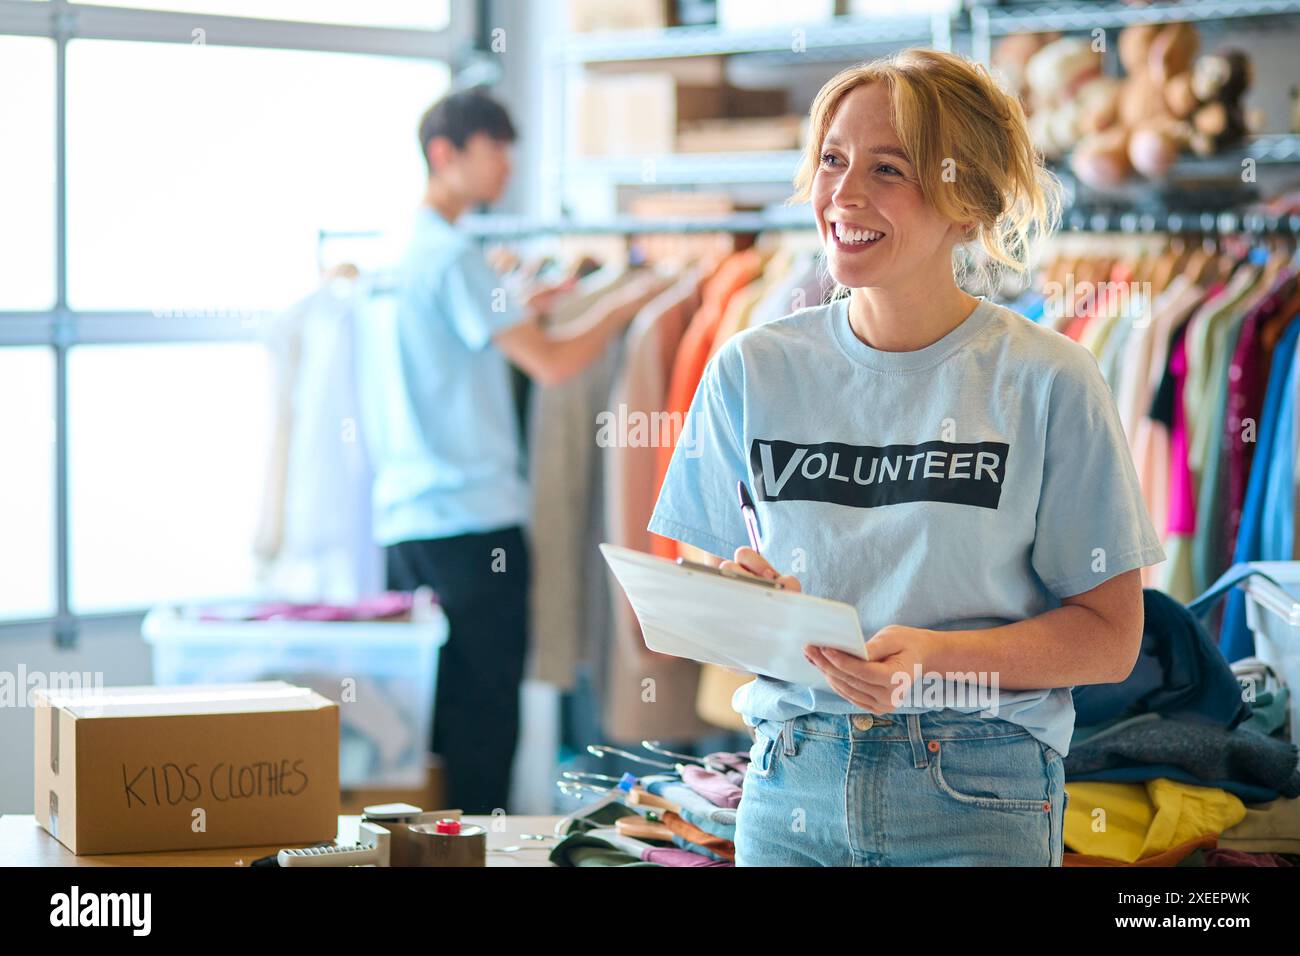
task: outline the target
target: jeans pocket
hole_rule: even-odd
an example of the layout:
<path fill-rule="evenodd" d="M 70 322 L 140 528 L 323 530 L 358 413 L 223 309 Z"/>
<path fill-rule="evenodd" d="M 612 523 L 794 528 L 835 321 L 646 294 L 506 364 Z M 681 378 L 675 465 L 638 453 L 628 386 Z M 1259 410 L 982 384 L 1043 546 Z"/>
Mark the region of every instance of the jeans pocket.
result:
<path fill-rule="evenodd" d="M 930 765 L 932 779 L 939 790 L 952 799 L 969 807 L 1006 811 L 1043 813 L 1050 810 L 1049 779 L 1045 770 L 1038 741 L 1029 734 L 1000 737 L 979 737 L 944 740 L 932 754 Z"/>
<path fill-rule="evenodd" d="M 750 762 L 746 773 L 746 777 L 770 778 L 774 772 L 783 732 L 781 725 L 767 720 L 756 726 L 756 738 L 750 750 Z"/>

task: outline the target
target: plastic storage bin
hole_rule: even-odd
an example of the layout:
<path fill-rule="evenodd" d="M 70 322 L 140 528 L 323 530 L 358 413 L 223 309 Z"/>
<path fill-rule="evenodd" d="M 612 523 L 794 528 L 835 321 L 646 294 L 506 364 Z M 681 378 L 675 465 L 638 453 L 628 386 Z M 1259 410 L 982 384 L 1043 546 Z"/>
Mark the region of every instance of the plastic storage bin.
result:
<path fill-rule="evenodd" d="M 1255 655 L 1269 665 L 1286 684 L 1290 692 L 1289 713 L 1292 738 L 1300 737 L 1300 561 L 1261 561 L 1250 564 L 1276 580 L 1281 588 L 1259 577 L 1248 578 L 1242 584 L 1246 597 L 1247 623 L 1254 635 Z"/>
<path fill-rule="evenodd" d="M 209 621 L 187 616 L 174 607 L 155 608 L 146 615 L 141 631 L 152 648 L 154 682 L 160 685 L 230 683 L 277 679 L 310 688 L 340 704 L 340 785 L 344 787 L 424 787 L 426 778 L 426 754 L 430 748 L 439 649 L 448 637 L 446 617 L 428 591 L 416 591 L 410 622 Z"/>

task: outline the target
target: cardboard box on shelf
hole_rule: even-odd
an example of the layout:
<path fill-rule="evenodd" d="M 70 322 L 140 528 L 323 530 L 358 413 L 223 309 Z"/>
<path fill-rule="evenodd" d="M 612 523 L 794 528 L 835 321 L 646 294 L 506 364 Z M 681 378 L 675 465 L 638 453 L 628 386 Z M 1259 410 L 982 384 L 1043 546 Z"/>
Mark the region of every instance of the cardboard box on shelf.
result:
<path fill-rule="evenodd" d="M 787 95 L 784 89 L 745 89 L 723 83 L 701 85 L 680 83 L 674 76 L 664 72 L 647 72 L 636 74 L 606 75 L 589 74 L 577 90 L 578 150 L 583 155 L 637 155 L 671 153 L 676 150 L 678 132 L 693 122 L 731 117 L 762 117 L 782 114 L 786 108 Z"/>
<path fill-rule="evenodd" d="M 671 25 L 671 0 L 620 0 L 612 3 L 607 0 L 568 0 L 569 28 L 574 32 L 586 32 L 616 30 L 658 29 Z"/>
<path fill-rule="evenodd" d="M 800 141 L 800 133 L 803 117 L 793 114 L 789 116 L 699 120 L 685 125 L 676 137 L 677 153 L 722 153 L 752 151 L 781 151 L 798 149 Z"/>
<path fill-rule="evenodd" d="M 333 840 L 337 832 L 339 735 L 339 706 L 313 691 L 277 681 L 259 683 L 170 687 L 149 686 L 37 692 L 35 699 L 35 807 L 37 822 L 75 854 L 158 851 L 237 846 L 291 845 Z"/>

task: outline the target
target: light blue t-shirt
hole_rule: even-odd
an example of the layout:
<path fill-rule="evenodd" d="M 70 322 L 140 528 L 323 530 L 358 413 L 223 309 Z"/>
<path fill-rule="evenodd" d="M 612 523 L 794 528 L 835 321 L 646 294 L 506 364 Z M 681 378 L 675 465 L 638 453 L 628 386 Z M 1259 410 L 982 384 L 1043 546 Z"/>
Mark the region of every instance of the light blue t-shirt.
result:
<path fill-rule="evenodd" d="M 736 481 L 745 479 L 756 502 L 763 554 L 780 570 L 799 577 L 804 592 L 856 605 L 865 638 L 890 623 L 942 630 L 988 629 L 1036 616 L 1124 571 L 1160 562 L 1165 556 L 1147 512 L 1114 402 L 1091 353 L 1065 336 L 984 299 L 959 327 L 926 348 L 905 352 L 882 352 L 863 343 L 851 330 L 846 297 L 747 330 L 726 341 L 705 368 L 648 528 L 727 558 L 749 542 L 736 499 Z M 999 690 L 995 709 L 974 702 L 952 708 L 1013 721 L 1062 754 L 1068 753 L 1075 720 L 1070 689 Z M 863 709 L 828 690 L 761 677 L 737 689 L 732 704 L 752 727 L 760 719 L 780 721 L 808 712 L 851 714 Z M 935 709 L 920 701 L 895 712 L 912 713 Z"/>
<path fill-rule="evenodd" d="M 519 430 L 507 359 L 490 343 L 493 335 L 524 318 L 500 279 L 486 263 L 476 241 L 457 230 L 430 207 L 420 207 L 403 258 L 393 273 L 377 280 L 358 312 L 359 377 L 366 439 L 374 468 L 373 505 L 375 536 L 379 545 L 487 531 L 524 523 L 527 512 L 527 488 L 522 466 Z"/>

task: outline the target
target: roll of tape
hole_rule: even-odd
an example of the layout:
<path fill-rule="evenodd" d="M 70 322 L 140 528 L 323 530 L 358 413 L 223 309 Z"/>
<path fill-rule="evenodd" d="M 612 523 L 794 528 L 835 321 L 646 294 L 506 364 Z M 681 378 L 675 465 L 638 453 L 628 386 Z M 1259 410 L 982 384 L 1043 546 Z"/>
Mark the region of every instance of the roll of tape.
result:
<path fill-rule="evenodd" d="M 487 830 L 477 825 L 460 824 L 458 833 L 439 833 L 435 823 L 399 824 L 388 826 L 392 834 L 391 847 L 392 866 L 429 867 L 481 867 L 486 865 Z"/>

